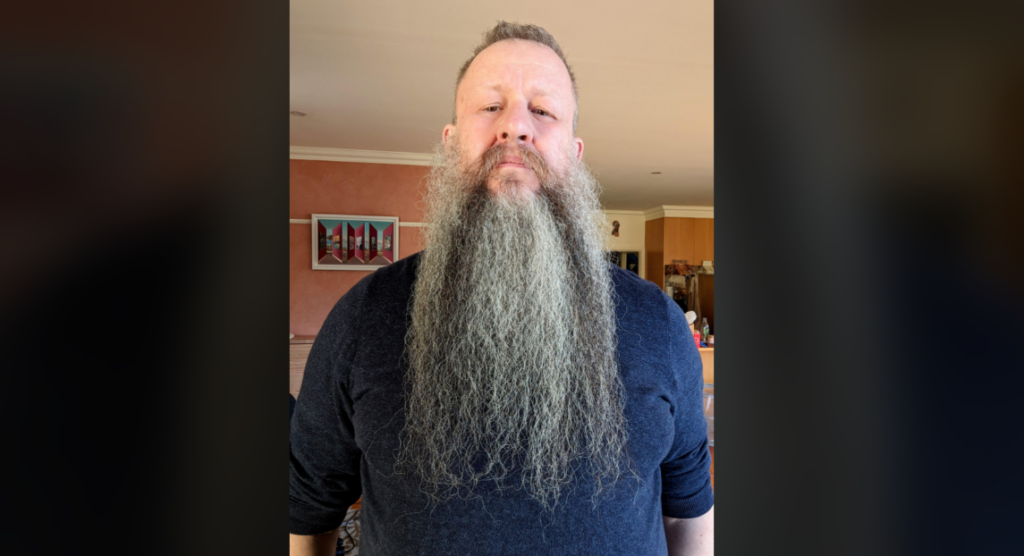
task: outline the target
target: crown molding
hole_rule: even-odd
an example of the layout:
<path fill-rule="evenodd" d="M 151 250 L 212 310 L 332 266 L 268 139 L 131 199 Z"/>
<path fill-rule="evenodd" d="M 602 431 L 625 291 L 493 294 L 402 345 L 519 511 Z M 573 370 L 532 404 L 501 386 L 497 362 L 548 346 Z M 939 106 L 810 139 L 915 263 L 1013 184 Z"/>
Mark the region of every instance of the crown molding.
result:
<path fill-rule="evenodd" d="M 644 211 L 636 210 L 604 210 L 603 212 L 607 215 L 644 215 L 645 213 Z"/>
<path fill-rule="evenodd" d="M 430 153 L 413 153 L 346 149 L 314 147 L 291 146 L 289 150 L 289 158 L 295 160 L 312 160 L 346 162 L 427 166 L 431 164 L 433 157 Z"/>
<path fill-rule="evenodd" d="M 679 218 L 703 218 L 714 219 L 714 207 L 686 206 L 664 205 L 644 211 L 645 221 L 668 217 Z"/>

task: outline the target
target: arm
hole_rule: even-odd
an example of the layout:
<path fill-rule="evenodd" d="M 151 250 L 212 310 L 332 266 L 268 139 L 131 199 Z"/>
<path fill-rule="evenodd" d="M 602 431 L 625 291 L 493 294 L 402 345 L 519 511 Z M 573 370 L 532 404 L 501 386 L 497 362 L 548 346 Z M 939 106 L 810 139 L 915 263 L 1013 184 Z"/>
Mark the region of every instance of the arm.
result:
<path fill-rule="evenodd" d="M 302 535 L 290 534 L 290 556 L 335 556 L 337 549 L 337 544 L 340 529 L 336 529 L 326 533 L 315 535 Z"/>
<path fill-rule="evenodd" d="M 669 361 L 673 372 L 670 395 L 675 426 L 671 448 L 661 466 L 662 478 L 662 514 L 669 554 L 673 556 L 712 555 L 713 551 L 713 513 L 714 495 L 711 483 L 711 454 L 708 446 L 707 425 L 703 411 L 703 370 L 700 355 L 687 331 L 685 317 L 675 304 L 668 308 L 670 325 L 665 328 L 673 331 L 667 344 Z"/>
<path fill-rule="evenodd" d="M 713 533 L 714 513 L 713 507 L 708 512 L 699 517 L 687 519 L 668 517 L 663 517 L 669 556 L 712 556 L 714 552 L 714 537 Z"/>
<path fill-rule="evenodd" d="M 312 347 L 306 366 L 302 386 L 291 421 L 290 438 L 290 544 L 293 554 L 335 554 L 331 541 L 338 538 L 338 527 L 344 520 L 347 509 L 361 496 L 360 465 L 361 451 L 356 443 L 353 402 L 348 394 L 348 378 L 359 337 L 350 324 L 357 320 L 365 289 L 365 278 L 339 301 L 326 320 Z"/>

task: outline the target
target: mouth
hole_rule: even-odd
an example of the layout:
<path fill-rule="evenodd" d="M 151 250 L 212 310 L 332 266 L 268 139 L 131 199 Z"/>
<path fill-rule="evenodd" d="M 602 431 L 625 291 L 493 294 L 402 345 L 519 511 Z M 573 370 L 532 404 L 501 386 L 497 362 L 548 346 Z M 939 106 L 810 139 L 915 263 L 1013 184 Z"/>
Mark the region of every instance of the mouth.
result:
<path fill-rule="evenodd" d="M 510 156 L 512 157 L 504 157 L 497 166 L 497 168 L 519 168 L 530 169 L 530 167 L 525 164 L 522 158 L 518 157 Z"/>

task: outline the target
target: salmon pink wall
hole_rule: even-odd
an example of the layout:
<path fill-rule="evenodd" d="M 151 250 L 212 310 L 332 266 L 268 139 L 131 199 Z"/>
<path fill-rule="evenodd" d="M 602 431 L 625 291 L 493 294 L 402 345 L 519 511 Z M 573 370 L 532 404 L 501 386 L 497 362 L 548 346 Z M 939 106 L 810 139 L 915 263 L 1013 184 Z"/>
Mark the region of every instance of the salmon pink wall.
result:
<path fill-rule="evenodd" d="M 379 216 L 397 216 L 401 222 L 422 222 L 422 212 L 418 206 L 421 198 L 420 185 L 430 168 L 419 166 L 322 161 L 290 160 L 290 219 L 309 219 L 313 213 Z M 315 335 L 339 298 L 370 271 L 311 270 L 311 224 L 290 224 L 290 331 L 297 335 Z M 422 230 L 415 227 L 399 226 L 399 257 L 403 258 L 422 250 Z"/>

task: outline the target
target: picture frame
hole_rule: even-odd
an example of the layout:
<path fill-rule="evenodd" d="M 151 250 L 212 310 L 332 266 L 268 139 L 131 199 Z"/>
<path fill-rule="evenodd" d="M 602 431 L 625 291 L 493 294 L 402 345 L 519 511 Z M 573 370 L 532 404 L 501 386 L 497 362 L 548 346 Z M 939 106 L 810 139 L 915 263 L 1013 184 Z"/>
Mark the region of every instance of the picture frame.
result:
<path fill-rule="evenodd" d="M 390 216 L 311 214 L 312 270 L 342 270 L 373 271 L 399 260 L 399 218 Z"/>

